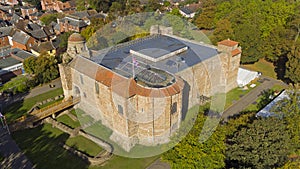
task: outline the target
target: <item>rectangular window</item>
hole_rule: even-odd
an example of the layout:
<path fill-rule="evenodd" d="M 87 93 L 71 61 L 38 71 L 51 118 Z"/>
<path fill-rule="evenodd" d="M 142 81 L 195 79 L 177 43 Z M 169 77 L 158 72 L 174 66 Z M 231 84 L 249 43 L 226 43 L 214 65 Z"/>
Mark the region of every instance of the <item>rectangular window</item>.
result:
<path fill-rule="evenodd" d="M 99 94 L 99 85 L 96 81 L 95 83 L 95 90 L 96 94 Z"/>
<path fill-rule="evenodd" d="M 118 113 L 121 115 L 123 115 L 123 107 L 120 105 L 118 105 Z"/>
<path fill-rule="evenodd" d="M 177 111 L 177 102 L 174 102 L 172 105 L 171 110 L 171 114 L 175 114 Z"/>
<path fill-rule="evenodd" d="M 80 79 L 82 86 L 84 84 L 83 80 L 83 76 L 81 75 L 80 74 Z"/>

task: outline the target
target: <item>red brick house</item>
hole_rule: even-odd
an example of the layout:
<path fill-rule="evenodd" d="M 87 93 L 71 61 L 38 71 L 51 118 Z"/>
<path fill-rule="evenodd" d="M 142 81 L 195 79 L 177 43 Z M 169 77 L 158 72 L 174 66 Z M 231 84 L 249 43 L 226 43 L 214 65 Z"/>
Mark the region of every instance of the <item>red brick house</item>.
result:
<path fill-rule="evenodd" d="M 21 31 L 16 31 L 13 36 L 12 39 L 13 46 L 11 47 L 16 48 L 18 48 L 24 50 L 30 51 L 32 47 L 35 43 L 35 39 L 27 34 Z"/>
<path fill-rule="evenodd" d="M 76 5 L 74 1 L 60 2 L 62 1 L 54 0 L 41 0 L 42 11 L 43 10 L 54 10 L 60 12 L 62 12 L 64 10 L 68 10 L 75 9 L 76 7 Z"/>

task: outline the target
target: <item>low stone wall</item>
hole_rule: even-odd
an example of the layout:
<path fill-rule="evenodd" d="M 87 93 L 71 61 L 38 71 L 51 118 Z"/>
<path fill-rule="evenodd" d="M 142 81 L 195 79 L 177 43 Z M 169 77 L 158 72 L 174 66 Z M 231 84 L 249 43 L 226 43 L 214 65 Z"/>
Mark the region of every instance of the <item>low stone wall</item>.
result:
<path fill-rule="evenodd" d="M 113 149 L 111 145 L 100 139 L 96 137 L 84 132 L 85 131 L 80 130 L 80 127 L 76 128 L 77 129 L 72 129 L 65 125 L 59 122 L 58 122 L 50 117 L 49 117 L 44 120 L 44 122 L 46 122 L 52 124 L 52 126 L 57 128 L 71 135 L 70 136 L 70 137 L 74 137 L 75 136 L 80 135 L 94 142 L 98 145 L 105 149 L 101 152 L 95 157 L 91 157 L 75 149 L 64 144 L 62 144 L 63 148 L 64 148 L 69 151 L 73 154 L 79 157 L 92 165 L 98 165 L 103 163 L 112 157 L 112 153 Z"/>
<path fill-rule="evenodd" d="M 59 122 L 58 122 L 50 117 L 49 117 L 45 119 L 45 122 L 52 124 L 52 126 L 57 128 L 63 131 L 64 132 L 69 134 L 71 138 L 72 137 L 73 137 L 77 135 L 77 133 L 75 132 L 76 131 L 63 124 Z"/>

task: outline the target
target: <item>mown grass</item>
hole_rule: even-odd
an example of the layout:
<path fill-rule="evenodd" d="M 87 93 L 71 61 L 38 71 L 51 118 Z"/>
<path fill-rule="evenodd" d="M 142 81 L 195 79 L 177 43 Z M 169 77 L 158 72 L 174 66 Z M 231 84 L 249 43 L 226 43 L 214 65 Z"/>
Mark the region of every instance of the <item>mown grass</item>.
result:
<path fill-rule="evenodd" d="M 273 65 L 274 64 L 263 59 L 260 59 L 259 61 L 253 64 L 247 64 L 242 66 L 250 70 L 257 71 L 261 72 L 263 75 L 271 77 L 276 79 L 277 77 L 275 70 L 275 66 Z"/>
<path fill-rule="evenodd" d="M 3 109 L 4 113 L 6 116 L 8 123 L 9 123 L 24 115 L 38 102 L 40 102 L 47 99 L 52 98 L 59 95 L 63 94 L 63 92 L 62 88 L 58 88 L 60 89 L 55 89 L 51 91 L 41 94 L 37 96 L 33 97 L 20 101 L 14 103 L 10 105 L 9 105 Z"/>
<path fill-rule="evenodd" d="M 63 115 L 62 115 L 58 117 L 57 116 L 57 121 L 62 123 L 74 129 L 80 126 L 80 125 L 79 121 L 75 121 L 72 119 L 66 114 L 65 114 Z"/>
<path fill-rule="evenodd" d="M 104 166 L 90 166 L 89 169 L 144 169 L 146 168 L 156 160 L 160 157 L 159 156 L 155 156 L 146 158 L 128 158 L 114 155 Z"/>
<path fill-rule="evenodd" d="M 84 161 L 77 157 L 73 155 L 62 147 L 61 144 L 65 143 L 69 137 L 69 135 L 63 132 L 58 129 L 54 128 L 49 124 L 44 124 L 44 125 L 31 129 L 21 130 L 23 131 L 18 131 L 13 133 L 13 137 L 16 142 L 19 146 L 25 153 L 25 155 L 29 158 L 31 162 L 36 165 L 36 168 L 47 169 L 51 169 L 55 168 L 55 169 L 78 168 L 87 168 L 88 166 Z"/>
<path fill-rule="evenodd" d="M 260 83 L 256 81 L 252 82 L 257 85 L 256 86 L 256 87 L 252 88 L 249 86 L 253 83 L 251 83 L 248 85 L 247 86 L 248 89 L 244 89 L 239 87 L 233 89 L 227 93 L 226 94 L 226 98 L 225 109 L 226 109 L 236 102 L 237 101 L 242 97 L 249 93 L 252 89 L 256 88 Z"/>
<path fill-rule="evenodd" d="M 103 149 L 100 147 L 95 143 L 82 136 L 78 136 L 70 138 L 66 141 L 66 145 L 67 145 L 87 154 L 93 157 L 100 153 Z"/>
<path fill-rule="evenodd" d="M 39 106 L 39 108 L 44 108 L 55 103 L 60 101 L 64 99 L 63 98 L 59 98 L 59 99 L 51 101 Z"/>

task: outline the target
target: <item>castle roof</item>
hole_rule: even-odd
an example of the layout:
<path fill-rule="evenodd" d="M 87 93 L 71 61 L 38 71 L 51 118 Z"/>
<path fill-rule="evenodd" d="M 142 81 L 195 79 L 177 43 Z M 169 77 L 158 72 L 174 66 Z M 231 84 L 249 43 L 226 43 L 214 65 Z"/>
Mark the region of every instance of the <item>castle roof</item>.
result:
<path fill-rule="evenodd" d="M 99 54 L 91 57 L 94 62 L 107 68 L 123 76 L 128 78 L 133 76 L 133 68 L 132 63 L 135 58 L 138 64 L 135 68 L 136 75 L 146 69 L 153 67 L 174 74 L 201 62 L 214 56 L 218 55 L 217 49 L 213 46 L 207 45 L 200 43 L 190 41 L 176 37 L 169 36 L 163 35 L 153 35 L 147 37 L 121 44 L 109 49 L 109 51 L 105 50 L 99 51 Z"/>
<path fill-rule="evenodd" d="M 73 33 L 68 39 L 69 42 L 78 42 L 85 41 L 85 38 L 81 35 L 78 33 Z"/>
<path fill-rule="evenodd" d="M 230 47 L 232 47 L 239 44 L 238 43 L 238 42 L 230 40 L 231 39 L 226 39 L 228 40 L 224 40 L 220 42 L 217 43 L 219 44 Z"/>

